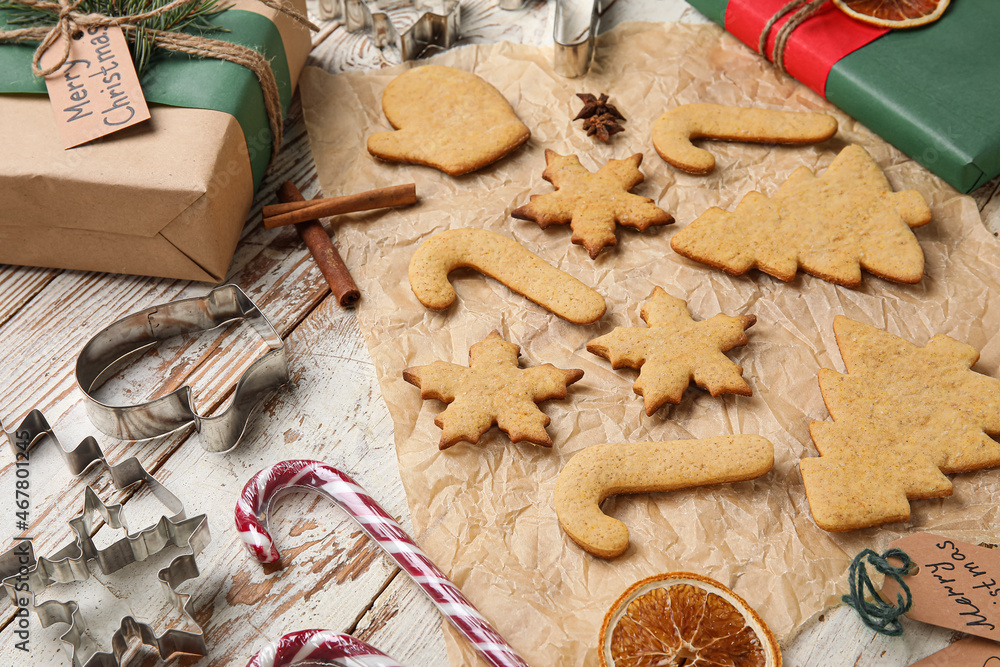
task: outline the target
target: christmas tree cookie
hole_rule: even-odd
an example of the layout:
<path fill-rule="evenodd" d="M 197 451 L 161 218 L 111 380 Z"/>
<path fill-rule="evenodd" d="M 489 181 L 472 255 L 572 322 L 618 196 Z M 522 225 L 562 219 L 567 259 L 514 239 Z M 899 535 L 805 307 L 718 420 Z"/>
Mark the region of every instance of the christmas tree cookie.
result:
<path fill-rule="evenodd" d="M 684 301 L 673 297 L 657 286 L 650 301 L 642 307 L 641 316 L 648 327 L 618 327 L 610 333 L 590 341 L 587 350 L 611 361 L 613 368 L 628 367 L 641 370 L 633 387 L 634 393 L 643 396 L 646 414 L 651 415 L 665 403 L 678 404 L 691 379 L 715 396 L 725 393 L 752 395 L 752 390 L 742 377 L 742 368 L 728 359 L 723 353 L 748 341 L 744 330 L 756 323 L 756 315 L 733 317 L 721 314 L 704 321 L 693 321 Z"/>
<path fill-rule="evenodd" d="M 864 149 L 853 144 L 843 150 L 823 175 L 817 178 L 809 168 L 798 168 L 771 198 L 755 191 L 747 194 L 733 213 L 713 207 L 671 238 L 671 247 L 681 255 L 740 276 L 754 267 L 786 282 L 794 278 L 798 269 L 827 281 L 853 288 L 861 283 L 861 269 L 888 280 L 914 284 L 922 279 L 924 260 L 922 250 L 911 229 L 930 222 L 930 209 L 921 195 L 913 190 L 894 192 L 879 167 Z"/>
<path fill-rule="evenodd" d="M 909 499 L 933 498 L 952 495 L 952 484 L 944 473 L 964 472 L 1000 465 L 1000 444 L 988 435 L 1000 433 L 1000 380 L 971 371 L 980 354 L 973 348 L 942 334 L 934 337 L 923 348 L 871 326 L 838 315 L 834 322 L 834 331 L 848 374 L 822 369 L 819 374 L 819 385 L 833 422 L 811 422 L 809 432 L 821 456 L 802 459 L 800 468 L 813 517 L 821 529 L 838 532 L 909 519 Z"/>

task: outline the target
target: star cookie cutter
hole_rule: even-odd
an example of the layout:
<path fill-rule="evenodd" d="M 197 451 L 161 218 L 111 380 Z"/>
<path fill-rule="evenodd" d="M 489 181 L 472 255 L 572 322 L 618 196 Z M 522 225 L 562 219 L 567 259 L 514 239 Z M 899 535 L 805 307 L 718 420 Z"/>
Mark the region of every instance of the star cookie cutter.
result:
<path fill-rule="evenodd" d="M 35 561 L 29 545 L 27 552 L 30 565 L 3 579 L 2 584 L 8 596 L 14 599 L 27 593 L 32 607 L 44 628 L 61 622 L 70 626 L 60 639 L 71 646 L 73 667 L 119 667 L 132 639 L 136 639 L 157 649 L 160 658 L 165 659 L 176 653 L 206 655 L 207 649 L 202 630 L 194 618 L 189 594 L 178 593 L 177 588 L 186 581 L 199 577 L 195 556 L 207 546 L 210 540 L 206 515 L 177 520 L 163 516 L 155 525 L 133 534 L 129 532 L 120 504 L 104 505 L 91 486 L 86 486 L 83 512 L 68 522 L 77 538 L 50 558 L 40 557 Z M 91 633 L 77 601 L 48 600 L 36 606 L 34 597 L 53 584 L 85 581 L 90 577 L 88 561 L 96 561 L 103 574 L 111 574 L 158 553 L 169 546 L 192 550 L 173 559 L 169 565 L 158 572 L 158 578 L 165 596 L 180 614 L 183 625 L 197 630 L 168 629 L 158 636 L 153 627 L 129 615 L 123 617 L 111 640 L 112 652 L 103 651 Z M 98 549 L 90 536 L 94 514 L 100 515 L 111 528 L 124 530 L 126 535 L 105 549 Z M 16 546 L 1 557 L 6 561 L 19 552 Z M 28 591 L 22 590 L 27 579 Z"/>
<path fill-rule="evenodd" d="M 158 649 L 161 659 L 176 653 L 206 655 L 207 649 L 201 628 L 194 619 L 190 603 L 190 595 L 177 593 L 177 588 L 186 581 L 200 576 L 195 559 L 211 540 L 205 514 L 187 520 L 182 502 L 157 480 L 133 456 L 117 465 L 109 464 L 98 442 L 89 435 L 73 450 L 64 450 L 42 412 L 33 409 L 14 430 L 8 431 L 0 420 L 0 426 L 18 462 L 30 461 L 30 451 L 47 438 L 58 448 L 71 472 L 77 476 L 98 463 L 109 472 L 117 489 L 125 490 L 143 481 L 171 516 L 165 515 L 154 525 L 133 534 L 128 529 L 121 504 L 106 506 L 89 484 L 86 489 L 83 513 L 68 521 L 77 538 L 51 556 L 35 558 L 30 540 L 22 539 L 18 545 L 0 554 L 0 588 L 13 600 L 28 594 L 30 603 L 44 628 L 59 622 L 70 626 L 60 638 L 71 646 L 73 667 L 118 667 L 133 638 Z M 122 618 L 112 638 L 112 653 L 102 652 L 89 629 L 76 601 L 60 602 L 51 599 L 35 607 L 34 596 L 53 584 L 83 581 L 89 577 L 89 561 L 96 561 L 104 574 L 110 574 L 158 553 L 168 546 L 191 549 L 191 553 L 178 556 L 158 572 L 158 579 L 168 600 L 180 613 L 183 625 L 196 627 L 197 631 L 169 629 L 158 637 L 153 628 L 129 615 Z M 95 512 L 112 528 L 125 530 L 125 536 L 105 549 L 98 549 L 91 538 Z"/>
<path fill-rule="evenodd" d="M 460 4 L 459 0 L 356 0 L 319 0 L 319 13 L 322 18 L 341 21 L 348 32 L 364 31 L 371 35 L 376 47 L 381 48 L 388 46 L 398 47 L 403 61 L 413 60 L 430 53 L 449 48 L 460 38 Z M 399 32 L 387 11 L 411 9 L 419 14 L 415 22 L 406 30 Z"/>
<path fill-rule="evenodd" d="M 285 346 L 280 336 L 249 297 L 237 285 L 225 285 L 214 289 L 205 296 L 185 299 L 155 306 L 126 316 L 111 324 L 88 341 L 77 359 L 76 378 L 85 399 L 85 406 L 92 422 L 102 432 L 122 440 L 140 440 L 166 434 L 192 423 L 200 433 L 202 447 L 211 452 L 225 452 L 236 446 L 245 432 L 255 408 L 263 397 L 289 380 Z M 208 417 L 200 415 L 195 409 L 190 386 L 183 386 L 164 396 L 139 404 L 122 406 L 108 405 L 91 394 L 120 369 L 160 342 L 178 335 L 210 330 L 242 319 L 255 329 L 270 349 L 250 366 L 238 380 L 230 405 L 218 415 Z"/>

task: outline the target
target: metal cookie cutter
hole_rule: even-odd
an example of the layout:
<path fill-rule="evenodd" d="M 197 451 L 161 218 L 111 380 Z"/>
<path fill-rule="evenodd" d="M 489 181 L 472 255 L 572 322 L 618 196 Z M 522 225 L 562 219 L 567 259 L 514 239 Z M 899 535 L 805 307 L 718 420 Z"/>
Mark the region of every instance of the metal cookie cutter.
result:
<path fill-rule="evenodd" d="M 177 593 L 175 589 L 185 581 L 199 576 L 194 557 L 211 541 L 205 514 L 187 520 L 182 502 L 157 480 L 133 456 L 117 465 L 109 465 L 96 439 L 88 436 L 73 450 L 64 450 L 41 411 L 34 410 L 13 430 L 8 432 L 0 421 L 0 426 L 19 464 L 30 460 L 30 450 L 47 437 L 59 450 L 72 473 L 77 476 L 98 463 L 109 471 L 116 488 L 123 490 L 143 481 L 171 516 L 163 516 L 156 525 L 133 534 L 129 532 L 121 504 L 105 506 L 91 486 L 86 487 L 83 513 L 68 521 L 77 538 L 51 556 L 35 559 L 31 542 L 26 539 L 0 555 L 0 586 L 11 599 L 24 598 L 26 592 L 43 626 L 59 622 L 71 626 L 61 638 L 72 647 L 74 667 L 117 667 L 132 638 L 157 648 L 162 658 L 178 652 L 204 655 L 207 651 L 200 626 L 195 622 L 188 603 L 190 596 Z M 112 653 L 102 652 L 91 634 L 77 602 L 48 601 L 34 607 L 34 596 L 52 584 L 87 580 L 89 574 L 88 561 L 95 560 L 106 575 L 158 553 L 170 545 L 191 549 L 191 553 L 179 556 L 157 574 L 166 596 L 180 613 L 184 624 L 199 628 L 195 631 L 169 629 L 158 637 L 152 627 L 129 616 L 123 618 L 112 638 Z M 124 529 L 126 536 L 103 550 L 97 549 L 91 537 L 94 513 L 100 514 L 112 529 Z"/>
<path fill-rule="evenodd" d="M 182 502 L 145 469 L 134 456 L 116 465 L 109 464 L 98 442 L 92 436 L 88 436 L 73 450 L 64 449 L 43 414 L 37 410 L 32 410 L 14 430 L 8 431 L 0 418 L 0 429 L 6 437 L 19 468 L 30 463 L 30 451 L 47 437 L 58 450 L 73 476 L 79 476 L 97 463 L 108 471 L 116 488 L 121 491 L 139 483 L 145 483 L 163 507 L 171 514 L 169 521 L 178 521 L 186 518 Z M 6 594 L 1 581 L 18 572 L 23 566 L 36 564 L 31 541 L 22 541 L 18 546 L 0 554 L 0 599 Z M 71 543 L 48 558 L 58 560 L 72 555 L 78 551 L 75 543 Z"/>
<path fill-rule="evenodd" d="M 236 446 L 244 433 L 256 404 L 269 392 L 289 381 L 284 342 L 255 304 L 236 285 L 225 285 L 212 290 L 205 296 L 174 301 L 125 316 L 98 333 L 85 345 L 78 358 L 76 369 L 77 382 L 85 397 L 85 405 L 92 422 L 102 432 L 124 440 L 140 440 L 166 434 L 193 422 L 200 434 L 203 448 L 212 452 L 225 452 Z M 116 406 L 105 404 L 91 394 L 119 370 L 159 342 L 178 335 L 210 330 L 238 320 L 244 320 L 254 328 L 271 350 L 247 368 L 237 382 L 231 404 L 220 414 L 210 417 L 201 416 L 194 409 L 191 388 L 185 385 L 162 397 L 136 405 Z"/>
<path fill-rule="evenodd" d="M 616 0 L 555 0 L 554 25 L 553 30 L 554 50 L 553 65 L 557 73 L 568 78 L 576 78 L 587 73 L 593 58 L 595 41 L 601 16 Z M 519 10 L 526 4 L 528 0 L 499 0 L 499 8 L 506 10 Z"/>
<path fill-rule="evenodd" d="M 43 414 L 37 410 L 32 410 L 13 431 L 7 431 L 0 419 L 0 426 L 17 461 L 26 461 L 30 460 L 29 451 L 44 438 L 48 437 L 59 451 L 73 476 L 79 476 L 95 464 L 101 465 L 109 472 L 116 487 L 121 491 L 140 482 L 144 482 L 161 504 L 172 514 L 171 520 L 183 518 L 184 514 L 183 504 L 144 468 L 136 457 L 131 457 L 116 465 L 109 464 L 97 440 L 91 436 L 87 436 L 76 448 L 69 450 L 63 448 Z M 0 566 L 0 579 L 5 571 Z"/>
<path fill-rule="evenodd" d="M 439 50 L 450 48 L 460 37 L 460 0 L 374 0 L 375 11 L 367 0 L 319 0 L 319 13 L 321 17 L 341 21 L 349 32 L 363 30 L 372 35 L 375 46 L 381 48 L 388 46 L 398 47 L 404 61 L 417 59 L 430 49 Z M 417 20 L 400 34 L 386 10 L 411 9 L 419 14 Z"/>
<path fill-rule="evenodd" d="M 556 0 L 553 34 L 555 47 L 553 64 L 557 73 L 568 78 L 575 78 L 587 73 L 594 55 L 595 43 L 601 16 L 615 0 Z"/>
<path fill-rule="evenodd" d="M 103 503 L 92 488 L 87 486 L 83 512 L 68 522 L 76 536 L 75 541 L 50 558 L 42 557 L 30 565 L 3 579 L 2 585 L 12 599 L 30 594 L 30 603 L 44 628 L 59 622 L 70 626 L 60 639 L 71 646 L 73 667 L 118 667 L 132 640 L 137 639 L 157 649 L 161 658 L 165 659 L 176 653 L 206 655 L 207 649 L 201 628 L 194 619 L 189 594 L 178 593 L 176 589 L 184 582 L 199 575 L 195 557 L 211 541 L 205 514 L 177 521 L 164 516 L 153 526 L 134 534 L 129 533 L 120 504 L 108 506 Z M 170 629 L 157 636 L 153 627 L 129 615 L 123 617 L 112 637 L 112 652 L 105 652 L 90 632 L 77 602 L 49 600 L 35 607 L 34 597 L 52 584 L 84 581 L 89 578 L 88 561 L 96 561 L 103 574 L 110 574 L 158 553 L 169 546 L 191 549 L 191 553 L 179 555 L 158 572 L 158 579 L 165 595 L 179 613 L 185 626 L 196 627 L 197 631 Z M 127 535 L 103 550 L 97 548 L 90 536 L 94 514 L 99 514 L 112 529 L 125 529 Z M 2 556 L 6 559 L 16 552 L 16 547 Z"/>

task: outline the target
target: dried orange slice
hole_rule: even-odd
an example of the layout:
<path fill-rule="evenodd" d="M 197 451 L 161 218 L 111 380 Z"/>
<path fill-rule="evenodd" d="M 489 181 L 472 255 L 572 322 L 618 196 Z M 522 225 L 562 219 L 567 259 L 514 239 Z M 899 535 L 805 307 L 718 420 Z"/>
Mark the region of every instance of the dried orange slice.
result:
<path fill-rule="evenodd" d="M 858 20 L 871 24 L 889 28 L 909 28 L 927 24 L 937 20 L 942 15 L 949 4 L 950 0 L 833 0 L 834 4 L 845 13 Z"/>
<path fill-rule="evenodd" d="M 720 583 L 695 573 L 674 572 L 654 576 L 635 583 L 619 597 L 606 614 L 600 635 L 601 641 L 600 658 L 602 667 L 781 667 L 781 654 L 773 635 L 754 610 L 741 598 Z"/>

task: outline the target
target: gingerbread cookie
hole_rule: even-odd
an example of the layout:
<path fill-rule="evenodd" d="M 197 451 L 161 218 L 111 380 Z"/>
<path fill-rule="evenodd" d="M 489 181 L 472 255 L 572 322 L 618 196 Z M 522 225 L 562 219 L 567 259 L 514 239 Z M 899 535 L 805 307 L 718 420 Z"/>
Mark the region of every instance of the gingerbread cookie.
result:
<path fill-rule="evenodd" d="M 837 131 L 838 123 L 834 117 L 824 113 L 771 110 L 699 103 L 680 106 L 667 112 L 655 122 L 652 134 L 653 144 L 659 155 L 672 166 L 692 174 L 707 174 L 715 168 L 715 158 L 709 151 L 694 146 L 690 140 L 694 138 L 707 138 L 746 142 L 792 144 L 816 143 L 831 138 Z"/>
<path fill-rule="evenodd" d="M 861 281 L 861 269 L 888 280 L 906 283 L 918 283 L 923 276 L 924 255 L 911 229 L 930 222 L 930 210 L 924 198 L 914 189 L 895 193 L 871 156 L 860 146 L 852 145 L 844 149 L 820 178 L 804 167 L 797 169 L 771 199 L 756 191 L 747 194 L 733 213 L 713 207 L 671 238 L 671 247 L 681 255 L 740 276 L 753 267 L 787 282 L 795 277 L 798 268 L 816 277 L 848 287 L 857 287 Z"/>
<path fill-rule="evenodd" d="M 650 301 L 641 308 L 641 316 L 648 327 L 618 327 L 610 333 L 590 341 L 586 350 L 610 360 L 613 368 L 627 367 L 641 370 L 633 388 L 635 393 L 644 397 L 646 414 L 651 415 L 665 403 L 678 404 L 691 379 L 715 396 L 725 393 L 752 395 L 752 390 L 742 378 L 742 368 L 728 359 L 723 353 L 748 341 L 744 331 L 756 322 L 754 314 L 735 317 L 719 314 L 705 321 L 694 322 L 683 300 L 672 297 L 656 286 Z"/>
<path fill-rule="evenodd" d="M 574 456 L 559 474 L 556 484 L 555 505 L 560 527 L 585 551 L 603 558 L 614 558 L 626 550 L 629 540 L 627 527 L 621 522 L 604 514 L 600 507 L 601 502 L 614 494 L 659 492 L 753 479 L 767 473 L 773 467 L 773 445 L 763 437 L 752 435 L 731 435 L 698 440 L 605 444 L 588 447 Z"/>
<path fill-rule="evenodd" d="M 470 347 L 470 367 L 438 361 L 430 365 L 410 368 L 403 371 L 405 381 L 420 388 L 422 399 L 432 398 L 451 404 L 435 418 L 435 424 L 443 430 L 439 446 L 443 450 L 460 441 L 477 442 L 482 434 L 495 424 L 515 442 L 525 441 L 551 447 L 552 441 L 545 429 L 551 419 L 535 406 L 540 401 L 566 397 L 567 386 L 579 380 L 584 372 L 578 369 L 562 370 L 549 364 L 523 369 L 518 367 L 519 346 L 506 341 L 494 330 L 485 340 Z"/>
<path fill-rule="evenodd" d="M 409 70 L 391 81 L 383 94 L 382 107 L 386 117 L 396 131 L 376 133 L 368 138 L 367 147 L 371 154 L 384 160 L 425 165 L 436 168 L 450 175 L 460 175 L 486 166 L 503 157 L 528 140 L 531 132 L 517 117 L 511 106 L 499 91 L 481 78 L 468 72 L 436 65 L 427 65 Z"/>
<path fill-rule="evenodd" d="M 409 264 L 409 277 L 411 288 L 419 301 L 429 308 L 440 310 L 448 307 L 457 297 L 447 277 L 452 270 L 462 267 L 472 268 L 499 281 L 515 291 L 563 318 L 578 324 L 588 324 L 598 320 L 603 316 L 606 306 L 602 296 L 568 274 L 550 265 L 512 239 L 487 230 L 477 229 L 456 229 L 437 234 L 429 238 L 417 249 Z"/>
<path fill-rule="evenodd" d="M 909 499 L 933 498 L 952 495 L 952 482 L 943 474 L 976 470 L 1000 465 L 1000 444 L 988 436 L 1000 434 L 1000 380 L 971 371 L 980 354 L 973 348 L 942 334 L 934 337 L 923 348 L 879 329 L 837 315 L 834 322 L 835 336 L 847 370 L 846 375 L 825 369 L 819 371 L 819 385 L 833 422 L 811 422 L 809 431 L 821 456 L 801 459 L 800 468 L 813 517 L 822 529 L 839 532 L 904 520 L 910 517 Z"/>
<path fill-rule="evenodd" d="M 616 223 L 629 226 L 643 231 L 652 225 L 664 225 L 673 222 L 672 216 L 656 206 L 651 199 L 628 192 L 645 179 L 639 168 L 643 155 L 638 153 L 621 160 L 612 159 L 594 174 L 582 166 L 576 155 L 563 156 L 547 149 L 545 155 L 547 165 L 542 177 L 555 186 L 557 191 L 542 195 L 532 195 L 529 203 L 514 210 L 512 217 L 536 222 L 543 228 L 553 224 L 570 223 L 573 231 L 571 242 L 584 245 L 593 259 L 604 247 L 616 244 Z"/>

